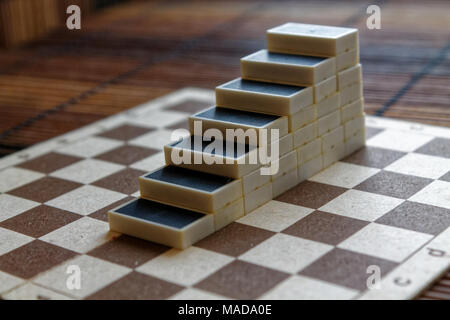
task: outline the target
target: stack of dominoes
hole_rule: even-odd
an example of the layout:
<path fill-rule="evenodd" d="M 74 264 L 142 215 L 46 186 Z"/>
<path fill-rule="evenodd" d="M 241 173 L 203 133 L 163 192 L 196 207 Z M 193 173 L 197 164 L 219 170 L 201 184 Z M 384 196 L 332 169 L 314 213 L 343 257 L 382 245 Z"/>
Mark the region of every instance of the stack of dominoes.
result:
<path fill-rule="evenodd" d="M 131 201 L 109 212 L 110 229 L 177 248 L 185 248 L 236 220 L 365 145 L 365 129 L 363 108 L 361 67 L 359 60 L 358 29 L 287 23 L 267 31 L 268 50 L 262 50 L 241 59 L 242 78 L 235 79 L 216 88 L 216 105 L 190 117 L 190 135 L 164 147 L 166 165 L 139 178 L 141 198 Z M 256 135 L 256 139 L 237 140 L 235 135 L 227 136 L 227 129 L 241 129 L 246 132 L 251 128 Z M 272 146 L 277 146 L 278 157 L 263 161 L 260 157 L 262 150 L 272 150 Z M 263 133 L 275 130 L 279 134 L 263 146 Z M 221 133 L 222 140 L 215 139 L 211 143 L 211 133 Z M 278 168 L 271 174 L 263 173 L 262 168 Z"/>

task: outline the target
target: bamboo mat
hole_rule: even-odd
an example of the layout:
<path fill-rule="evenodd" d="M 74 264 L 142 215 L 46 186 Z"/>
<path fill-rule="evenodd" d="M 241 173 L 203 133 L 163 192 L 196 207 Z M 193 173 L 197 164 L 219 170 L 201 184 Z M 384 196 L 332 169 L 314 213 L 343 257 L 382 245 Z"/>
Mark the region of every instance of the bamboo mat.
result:
<path fill-rule="evenodd" d="M 44 38 L 23 48 L 8 51 L 0 49 L 0 156 L 14 152 L 186 86 L 210 88 L 239 75 L 238 58 L 265 47 L 265 29 L 289 21 L 358 27 L 360 31 L 361 60 L 364 76 L 364 90 L 366 113 L 450 127 L 450 67 L 449 2 L 445 0 L 417 1 L 249 1 L 172 1 L 140 1 L 120 4 L 83 19 L 81 31 L 57 30 Z M 366 29 L 366 9 L 369 4 L 378 4 L 381 8 L 381 30 Z M 448 297 L 450 274 L 436 288 L 425 294 L 425 298 Z"/>

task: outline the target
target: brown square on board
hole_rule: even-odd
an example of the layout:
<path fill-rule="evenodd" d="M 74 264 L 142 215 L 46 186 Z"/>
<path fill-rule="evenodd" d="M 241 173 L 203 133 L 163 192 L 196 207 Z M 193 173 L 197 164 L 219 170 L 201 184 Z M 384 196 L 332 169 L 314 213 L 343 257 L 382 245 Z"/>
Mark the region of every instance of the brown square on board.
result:
<path fill-rule="evenodd" d="M 414 152 L 424 154 L 441 157 L 450 158 L 450 139 L 442 138 L 437 137 L 432 140 L 426 144 L 414 151 Z"/>
<path fill-rule="evenodd" d="M 44 205 L 40 205 L 25 212 L 0 223 L 0 227 L 6 228 L 32 237 L 38 238 L 50 232 L 68 224 L 82 217 L 81 216 L 67 211 Z"/>
<path fill-rule="evenodd" d="M 83 185 L 78 183 L 53 177 L 44 177 L 8 192 L 9 194 L 13 195 L 38 202 L 43 203 L 75 189 Z"/>
<path fill-rule="evenodd" d="M 382 169 L 389 165 L 400 158 L 406 154 L 402 152 L 391 150 L 374 147 L 367 146 L 340 161 L 370 167 Z"/>
<path fill-rule="evenodd" d="M 35 240 L 27 244 L 5 254 L 0 257 L 0 270 L 22 278 L 28 279 L 61 263 L 75 256 L 75 252 L 38 240 Z"/>
<path fill-rule="evenodd" d="M 378 223 L 425 233 L 437 235 L 450 226 L 450 210 L 443 208 L 409 201 L 405 201 L 400 205 L 395 208 L 375 221 Z"/>
<path fill-rule="evenodd" d="M 238 260 L 236 260 L 225 266 L 202 281 L 195 286 L 196 287 L 207 291 L 212 292 L 235 299 L 255 299 L 263 294 L 288 277 L 289 275 L 283 272 L 278 271 Z"/>
<path fill-rule="evenodd" d="M 90 214 L 89 217 L 97 219 L 103 221 L 108 222 L 108 217 L 107 212 L 112 209 L 116 208 L 122 204 L 132 200 L 136 198 L 129 196 L 127 197 L 111 204 Z"/>
<path fill-rule="evenodd" d="M 154 130 L 153 128 L 142 127 L 133 125 L 126 124 L 115 128 L 102 133 L 97 135 L 104 137 L 113 139 L 122 140 L 124 141 L 133 139 L 139 136 Z"/>
<path fill-rule="evenodd" d="M 448 172 L 444 175 L 439 178 L 439 180 L 446 181 L 450 182 L 450 171 Z"/>
<path fill-rule="evenodd" d="M 25 162 L 16 166 L 22 168 L 40 172 L 45 173 L 50 173 L 57 170 L 70 165 L 83 159 L 78 157 L 51 152 L 46 154 Z"/>
<path fill-rule="evenodd" d="M 209 103 L 204 101 L 196 100 L 187 100 L 177 104 L 166 108 L 167 110 L 180 111 L 188 113 L 192 113 L 192 114 L 202 110 L 212 105 Z"/>
<path fill-rule="evenodd" d="M 92 300 L 155 300 L 166 299 L 175 294 L 183 289 L 183 287 L 177 285 L 154 277 L 142 274 L 138 272 L 131 272 L 131 273 L 107 286 L 91 295 L 86 298 Z"/>
<path fill-rule="evenodd" d="M 316 209 L 324 205 L 333 199 L 344 193 L 347 189 L 340 187 L 309 181 L 304 181 L 286 192 L 275 199 L 275 200 L 293 204 Z"/>
<path fill-rule="evenodd" d="M 237 257 L 238 256 L 249 250 L 265 240 L 271 237 L 274 233 L 270 231 L 239 223 L 234 222 L 200 241 L 195 244 L 195 246 L 205 249 L 224 254 Z"/>
<path fill-rule="evenodd" d="M 175 130 L 178 129 L 184 129 L 189 130 L 189 120 L 187 119 L 181 121 L 171 125 L 172 126 L 167 127 L 167 129 Z"/>
<path fill-rule="evenodd" d="M 307 239 L 325 243 L 332 245 L 336 245 L 352 235 L 368 224 L 368 222 L 356 219 L 319 211 L 315 211 L 284 230 L 281 232 L 283 233 Z"/>
<path fill-rule="evenodd" d="M 366 126 L 366 139 L 369 139 L 381 132 L 385 130 L 383 129 L 377 128 Z"/>
<path fill-rule="evenodd" d="M 335 248 L 311 264 L 299 273 L 302 275 L 315 278 L 343 286 L 359 290 L 363 290 L 367 289 L 367 279 L 370 274 L 367 273 L 367 267 L 371 265 L 377 265 L 380 269 L 382 276 L 394 268 L 397 264 L 393 262 L 379 258 L 366 255 L 346 250 Z"/>
<path fill-rule="evenodd" d="M 432 182 L 434 180 L 414 176 L 401 174 L 387 171 L 381 171 L 354 187 L 354 189 L 398 198 L 407 199 Z"/>
<path fill-rule="evenodd" d="M 135 192 L 139 189 L 138 177 L 144 174 L 144 171 L 128 168 L 108 176 L 97 181 L 91 184 L 93 185 L 101 187 L 126 194 L 131 194 Z"/>
<path fill-rule="evenodd" d="M 124 165 L 129 165 L 145 158 L 159 152 L 159 150 L 128 145 L 124 145 L 115 149 L 102 154 L 95 158 L 99 159 Z"/>
<path fill-rule="evenodd" d="M 122 235 L 117 238 L 102 245 L 87 253 L 89 255 L 119 264 L 132 268 L 135 268 L 156 257 L 171 248 L 166 246 L 132 237 L 126 235 Z"/>

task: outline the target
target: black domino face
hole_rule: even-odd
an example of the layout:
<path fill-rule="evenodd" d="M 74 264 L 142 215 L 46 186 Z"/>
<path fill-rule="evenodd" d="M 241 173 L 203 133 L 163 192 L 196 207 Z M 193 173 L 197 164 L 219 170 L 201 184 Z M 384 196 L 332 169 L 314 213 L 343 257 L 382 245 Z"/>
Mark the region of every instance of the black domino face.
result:
<path fill-rule="evenodd" d="M 220 86 L 220 88 L 236 90 L 258 93 L 265 94 L 269 94 L 288 97 L 303 90 L 305 87 L 300 86 L 284 85 L 272 83 L 268 83 L 256 81 L 246 80 L 239 78 Z"/>
<path fill-rule="evenodd" d="M 220 140 L 216 143 L 222 145 L 222 148 L 212 149 L 211 145 L 214 141 L 204 141 L 201 136 L 189 136 L 191 137 L 186 137 L 181 140 L 171 144 L 170 146 L 183 149 L 193 150 L 208 154 L 213 155 L 224 157 L 228 157 L 236 159 L 248 153 L 252 150 L 257 148 L 255 146 L 251 146 L 247 144 L 240 144 L 233 142 L 222 140 Z M 198 146 L 196 140 L 198 140 Z"/>
<path fill-rule="evenodd" d="M 115 210 L 115 212 L 131 217 L 141 219 L 149 222 L 156 223 L 177 229 L 181 229 L 204 217 L 205 215 L 200 213 L 167 205 L 152 201 L 143 199 L 137 199 Z"/>
<path fill-rule="evenodd" d="M 212 174 L 205 173 L 187 169 L 175 166 L 166 166 L 158 170 L 145 176 L 145 178 L 152 179 L 160 181 L 178 185 L 195 189 L 208 192 L 213 192 L 231 182 L 234 181 L 233 179 Z"/>
<path fill-rule="evenodd" d="M 268 52 L 267 50 L 262 50 L 244 59 L 251 61 L 266 62 L 279 63 L 292 65 L 299 66 L 313 66 L 318 64 L 322 62 L 328 58 L 299 55 L 285 54 Z"/>
<path fill-rule="evenodd" d="M 195 115 L 196 117 L 204 119 L 220 121 L 234 123 L 248 126 L 253 127 L 263 127 L 268 125 L 281 117 L 278 116 L 258 113 L 226 108 L 218 107 L 217 106 L 201 112 Z"/>

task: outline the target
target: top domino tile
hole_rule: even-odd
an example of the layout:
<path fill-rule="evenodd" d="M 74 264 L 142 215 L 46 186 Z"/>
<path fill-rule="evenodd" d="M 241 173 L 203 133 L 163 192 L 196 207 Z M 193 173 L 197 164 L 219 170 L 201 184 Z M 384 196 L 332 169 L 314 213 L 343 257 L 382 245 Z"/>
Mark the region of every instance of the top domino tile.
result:
<path fill-rule="evenodd" d="M 329 57 L 336 56 L 350 50 L 357 48 L 358 42 L 358 30 L 354 28 L 349 28 L 325 26 L 305 24 L 295 23 L 287 23 L 268 30 L 267 34 L 268 49 L 272 52 L 290 53 L 317 56 L 325 56 Z"/>
<path fill-rule="evenodd" d="M 286 54 L 270 52 L 266 50 L 261 50 L 241 59 L 241 67 L 242 77 L 246 79 L 288 84 L 291 85 L 312 85 L 335 75 L 335 58 L 329 58 L 298 55 Z"/>

